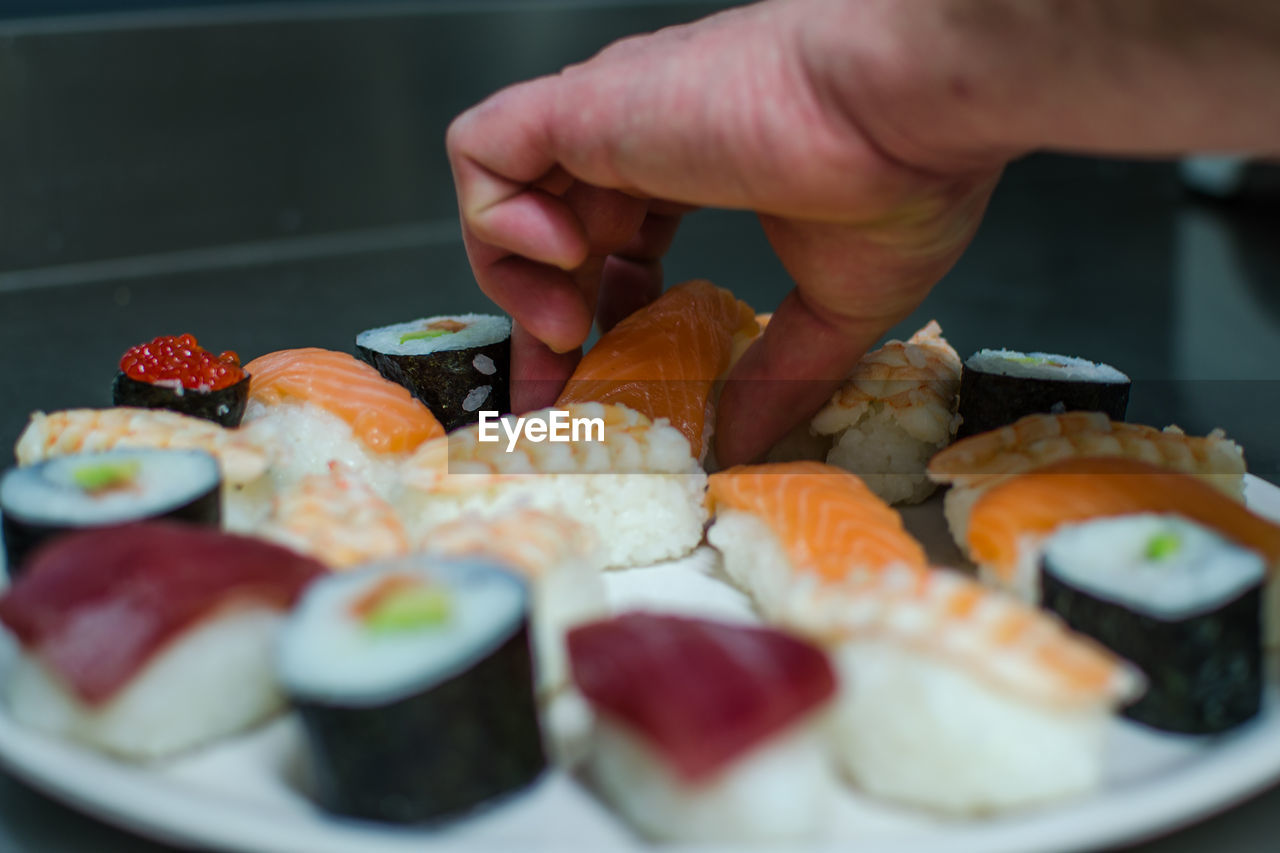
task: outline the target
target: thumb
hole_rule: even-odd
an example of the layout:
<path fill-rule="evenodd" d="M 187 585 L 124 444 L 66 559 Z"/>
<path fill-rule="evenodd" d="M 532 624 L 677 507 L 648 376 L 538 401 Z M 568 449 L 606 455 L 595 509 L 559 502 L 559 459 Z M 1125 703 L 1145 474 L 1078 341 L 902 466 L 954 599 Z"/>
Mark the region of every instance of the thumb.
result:
<path fill-rule="evenodd" d="M 942 200 L 926 215 L 887 217 L 883 222 L 861 226 L 806 222 L 763 216 L 760 220 L 776 252 L 798 287 L 780 305 L 760 339 L 744 354 L 726 381 L 717 416 L 717 459 L 725 465 L 754 461 L 801 420 L 812 415 L 830 396 L 865 353 L 888 330 L 911 313 L 958 258 L 976 229 L 995 179 L 974 183 L 956 198 Z"/>
<path fill-rule="evenodd" d="M 869 347 L 887 330 L 891 323 L 829 321 L 813 311 L 797 291 L 791 291 L 774 313 L 762 336 L 745 352 L 725 382 L 717 413 L 716 454 L 720 464 L 726 466 L 751 462 L 764 454 L 785 433 L 824 404 Z"/>

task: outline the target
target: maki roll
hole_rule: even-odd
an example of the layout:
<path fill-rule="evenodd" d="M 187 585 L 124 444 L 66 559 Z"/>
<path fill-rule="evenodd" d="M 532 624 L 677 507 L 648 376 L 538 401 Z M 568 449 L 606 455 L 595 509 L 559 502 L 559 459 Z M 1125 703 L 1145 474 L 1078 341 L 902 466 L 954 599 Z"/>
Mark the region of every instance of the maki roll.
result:
<path fill-rule="evenodd" d="M 813 835 L 821 821 L 827 787 L 826 749 L 814 726 L 836 695 L 836 677 L 824 652 L 808 642 L 776 630 L 667 615 L 636 612 L 575 628 L 567 637 L 574 680 L 597 714 L 589 763 L 593 779 L 607 799 L 645 835 L 657 840 L 712 843 L 797 841 Z"/>
<path fill-rule="evenodd" d="M 447 431 L 477 421 L 481 410 L 509 412 L 509 374 L 511 321 L 505 316 L 467 314 L 426 318 L 365 331 L 356 336 L 356 348 L 359 356 L 374 367 L 386 378 L 406 387 L 432 411 Z"/>
<path fill-rule="evenodd" d="M 150 760 L 169 756 L 245 729 L 279 711 L 285 705 L 271 667 L 271 649 L 283 617 L 306 585 L 326 570 L 316 561 L 270 543 L 183 524 L 148 522 L 81 532 L 58 540 L 34 555 L 27 570 L 0 599 L 0 622 L 19 640 L 21 654 L 6 674 L 5 693 L 11 715 L 20 723 L 131 760 Z"/>
<path fill-rule="evenodd" d="M 20 571 L 31 552 L 46 541 L 76 530 L 161 518 L 218 528 L 221 518 L 219 465 L 213 456 L 200 450 L 149 449 L 117 449 L 52 458 L 30 466 L 12 469 L 0 479 L 0 510 L 2 514 L 6 564 L 11 579 Z"/>
<path fill-rule="evenodd" d="M 1201 479 L 1137 460 L 1115 457 L 1067 459 L 1002 481 L 984 490 L 971 508 L 964 547 L 985 581 L 1010 590 L 1029 601 L 1039 601 L 1040 560 L 1045 541 L 1062 526 L 1101 518 L 1146 513 L 1172 514 L 1194 521 L 1239 546 L 1260 553 L 1267 562 L 1268 578 L 1264 600 L 1267 647 L 1280 647 L 1280 525 L 1257 514 Z"/>
<path fill-rule="evenodd" d="M 1064 526 L 1048 541 L 1042 561 L 1042 603 L 1075 629 L 1096 639 L 1141 669 L 1149 682 L 1147 693 L 1124 712 L 1132 719 L 1160 730 L 1191 734 L 1216 734 L 1238 726 L 1259 713 L 1263 686 L 1262 604 L 1265 567 L 1260 555 L 1231 544 L 1205 528 L 1172 515 L 1139 514 Z"/>
<path fill-rule="evenodd" d="M 546 765 L 536 713 L 528 631 L 528 601 L 525 586 L 517 577 L 489 562 L 436 559 L 418 556 L 328 578 L 312 587 L 288 624 L 279 647 L 278 666 L 281 681 L 299 715 L 308 747 L 313 795 L 323 809 L 342 815 L 383 822 L 416 823 L 454 816 L 534 782 Z"/>
<path fill-rule="evenodd" d="M 1113 421 L 1123 421 L 1126 413 L 1131 383 L 1130 378 L 1112 366 L 1075 357 L 1035 352 L 983 349 L 970 356 L 964 363 L 960 384 L 958 411 L 961 420 L 956 437 L 962 438 L 998 428 L 1031 414 L 1073 411 L 1095 411 L 1104 413 Z"/>
<path fill-rule="evenodd" d="M 230 350 L 217 355 L 199 346 L 194 335 L 184 334 L 177 336 L 163 336 L 132 348 L 123 355 L 113 385 L 113 405 L 143 408 L 161 408 L 212 421 L 224 427 L 239 426 L 249 395 L 249 376 L 241 366 L 238 355 Z"/>
<path fill-rule="evenodd" d="M 422 550 L 437 555 L 489 557 L 520 573 L 529 584 L 535 677 L 540 696 L 547 697 L 569 682 L 564 635 L 575 625 L 595 619 L 608 612 L 607 594 L 599 569 L 600 553 L 589 530 L 564 515 L 521 506 L 494 518 L 469 515 L 432 527 L 421 544 Z"/>

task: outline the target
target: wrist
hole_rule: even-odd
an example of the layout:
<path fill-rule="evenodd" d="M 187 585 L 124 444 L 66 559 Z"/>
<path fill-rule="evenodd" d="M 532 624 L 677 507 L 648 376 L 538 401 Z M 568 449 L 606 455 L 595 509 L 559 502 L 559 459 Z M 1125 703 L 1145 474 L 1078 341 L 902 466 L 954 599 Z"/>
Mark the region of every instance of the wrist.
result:
<path fill-rule="evenodd" d="M 983 168 L 1041 147 L 1107 154 L 1168 155 L 1197 150 L 1275 152 L 1280 144 L 1280 112 L 1274 110 L 1274 81 L 1280 73 L 1280 6 L 1265 0 L 953 0 L 816 3 L 811 4 L 840 19 L 803 29 L 822 72 L 814 76 L 834 91 L 833 100 L 861 130 L 891 156 L 919 168 L 946 171 Z"/>

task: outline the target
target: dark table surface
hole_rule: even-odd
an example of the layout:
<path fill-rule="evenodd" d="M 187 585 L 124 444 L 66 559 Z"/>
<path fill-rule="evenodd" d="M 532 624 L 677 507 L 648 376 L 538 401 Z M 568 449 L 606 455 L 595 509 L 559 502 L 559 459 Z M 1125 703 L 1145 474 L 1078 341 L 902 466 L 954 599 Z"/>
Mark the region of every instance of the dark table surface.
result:
<path fill-rule="evenodd" d="M 449 117 L 496 87 L 583 58 L 614 37 L 702 15 L 713 3 L 424 3 L 327 5 L 304 14 L 203 13 L 0 23 L 0 112 L 18 132 L 0 135 L 0 359 L 0 444 L 12 444 L 31 410 L 106 405 L 115 363 L 123 349 L 157 334 L 190 331 L 213 348 L 235 348 L 245 359 L 276 348 L 306 345 L 350 349 L 355 331 L 411 317 L 487 308 L 473 282 L 459 238 L 441 138 Z M 1040 155 L 1011 166 L 973 247 L 898 334 L 936 317 L 961 354 L 986 346 L 1066 352 L 1112 363 L 1135 377 L 1131 419 L 1203 432 L 1219 425 L 1244 445 L 1253 472 L 1280 483 L 1280 238 L 1280 208 L 1199 202 L 1183 192 L 1174 164 L 1099 161 Z M 739 212 L 709 211 L 690 215 L 665 265 L 669 281 L 704 276 L 731 288 L 761 311 L 771 310 L 791 286 L 751 215 Z M 0 848 L 23 851 L 165 849 L 82 818 L 0 773 Z M 1280 792 L 1274 791 L 1221 817 L 1135 849 L 1147 853 L 1188 853 L 1194 850 L 1272 851 L 1280 834 Z"/>

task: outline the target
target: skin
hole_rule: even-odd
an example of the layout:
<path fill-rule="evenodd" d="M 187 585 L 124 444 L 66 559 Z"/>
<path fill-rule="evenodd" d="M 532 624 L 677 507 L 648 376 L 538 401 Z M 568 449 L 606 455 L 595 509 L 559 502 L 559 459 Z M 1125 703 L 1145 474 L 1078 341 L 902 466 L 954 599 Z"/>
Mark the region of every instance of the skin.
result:
<path fill-rule="evenodd" d="M 613 44 L 587 62 L 499 92 L 454 120 L 446 136 L 467 250 L 481 289 L 514 318 L 512 407 L 519 412 L 551 404 L 576 363 L 594 318 L 605 330 L 662 291 L 662 260 L 684 212 L 705 206 L 753 210 L 795 285 L 763 334 L 735 367 L 720 403 L 716 453 L 723 464 L 750 461 L 821 404 L 869 347 L 916 308 L 968 246 L 1005 163 L 1040 148 L 1126 155 L 1168 155 L 1197 150 L 1280 151 L 1280 111 L 1275 108 L 1274 82 L 1280 78 L 1280 4 L 1259 0 L 771 0 Z"/>

